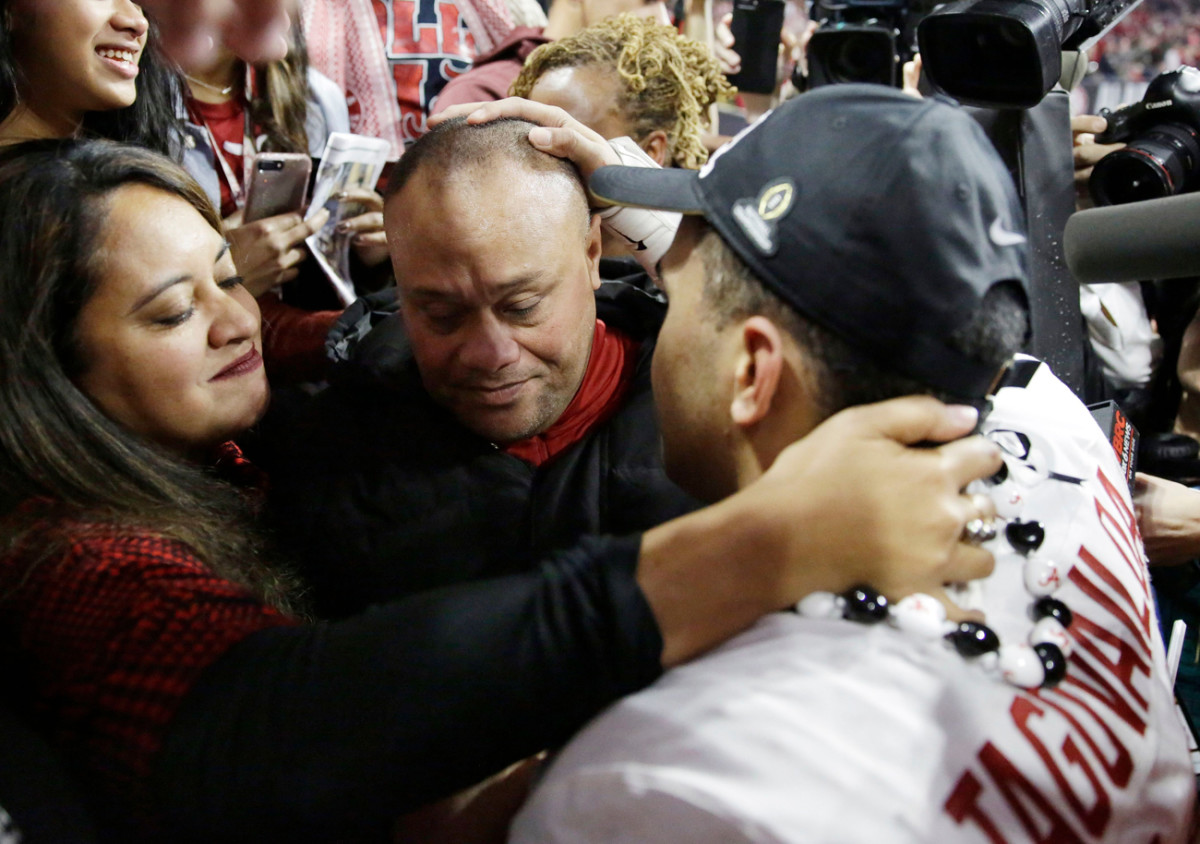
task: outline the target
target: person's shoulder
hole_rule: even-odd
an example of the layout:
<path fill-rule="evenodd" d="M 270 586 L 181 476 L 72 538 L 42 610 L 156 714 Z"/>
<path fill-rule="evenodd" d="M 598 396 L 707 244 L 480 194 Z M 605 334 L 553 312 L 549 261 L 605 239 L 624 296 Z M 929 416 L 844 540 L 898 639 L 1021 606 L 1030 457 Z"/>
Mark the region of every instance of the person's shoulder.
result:
<path fill-rule="evenodd" d="M 729 844 L 778 840 L 727 806 L 702 783 L 695 782 L 682 770 L 631 768 L 593 769 L 542 782 L 513 822 L 508 839 L 511 844 L 650 844 L 685 841 L 691 844 Z"/>

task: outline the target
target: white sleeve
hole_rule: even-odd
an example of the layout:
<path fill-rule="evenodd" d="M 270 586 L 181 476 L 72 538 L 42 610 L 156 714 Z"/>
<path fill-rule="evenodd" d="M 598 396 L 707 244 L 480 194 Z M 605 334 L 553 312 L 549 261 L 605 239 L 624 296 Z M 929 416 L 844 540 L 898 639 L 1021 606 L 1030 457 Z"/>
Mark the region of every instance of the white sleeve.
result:
<path fill-rule="evenodd" d="M 766 844 L 779 840 L 744 817 L 739 818 L 698 783 L 690 783 L 691 775 L 686 769 L 649 768 L 635 764 L 587 769 L 556 777 L 552 769 L 514 821 L 510 831 L 509 844 L 673 844 Z"/>
<path fill-rule="evenodd" d="M 603 228 L 619 236 L 633 247 L 633 256 L 652 278 L 657 278 L 657 265 L 670 247 L 681 220 L 680 213 L 623 206 L 614 206 L 603 210 L 599 213 Z M 610 139 L 609 144 L 619 157 L 623 166 L 658 168 L 658 164 L 652 159 L 629 137 Z"/>

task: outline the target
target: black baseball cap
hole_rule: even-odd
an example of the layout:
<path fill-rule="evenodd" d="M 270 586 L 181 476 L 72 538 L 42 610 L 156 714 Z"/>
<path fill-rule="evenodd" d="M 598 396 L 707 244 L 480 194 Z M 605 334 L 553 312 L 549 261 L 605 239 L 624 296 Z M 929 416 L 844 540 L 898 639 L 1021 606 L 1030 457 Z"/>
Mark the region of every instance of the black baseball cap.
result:
<path fill-rule="evenodd" d="M 613 203 L 703 215 L 762 283 L 803 315 L 836 334 L 883 366 L 963 399 L 982 398 L 997 372 L 953 348 L 946 340 L 973 316 L 987 290 L 1000 281 L 1014 281 L 1027 288 L 1027 251 L 1023 214 L 1011 177 L 980 126 L 961 109 L 939 99 L 920 99 L 881 85 L 841 84 L 820 88 L 788 101 L 739 134 L 699 171 L 608 166 L 595 171 L 589 186 L 596 197 Z"/>

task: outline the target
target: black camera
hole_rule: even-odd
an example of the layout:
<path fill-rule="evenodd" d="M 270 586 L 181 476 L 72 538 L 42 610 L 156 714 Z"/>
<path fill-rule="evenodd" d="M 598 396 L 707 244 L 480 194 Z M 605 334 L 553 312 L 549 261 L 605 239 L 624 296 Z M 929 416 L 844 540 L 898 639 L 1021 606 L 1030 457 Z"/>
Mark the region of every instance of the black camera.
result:
<path fill-rule="evenodd" d="M 1095 165 L 1089 183 L 1089 189 L 1096 205 L 1112 205 L 1165 197 L 1195 189 L 1200 168 L 1200 70 L 1190 67 L 1183 67 L 1160 74 L 1150 83 L 1141 101 L 1115 111 L 1102 109 L 1100 113 L 1108 122 L 1106 131 L 1095 138 L 1099 143 L 1126 142 L 1126 147 L 1108 154 Z"/>
<path fill-rule="evenodd" d="M 876 83 L 898 87 L 902 84 L 901 71 L 903 64 L 911 59 L 915 51 L 915 28 L 911 24 L 907 0 L 816 0 L 814 13 L 820 24 L 807 46 L 808 74 L 808 88 L 836 83 L 857 82 Z"/>
<path fill-rule="evenodd" d="M 918 25 L 918 40 L 924 71 L 935 87 L 967 104 L 998 108 L 1032 108 L 1059 80 L 1062 74 L 1062 52 L 1084 49 L 1114 25 L 1141 0 L 956 0 L 932 11 Z"/>

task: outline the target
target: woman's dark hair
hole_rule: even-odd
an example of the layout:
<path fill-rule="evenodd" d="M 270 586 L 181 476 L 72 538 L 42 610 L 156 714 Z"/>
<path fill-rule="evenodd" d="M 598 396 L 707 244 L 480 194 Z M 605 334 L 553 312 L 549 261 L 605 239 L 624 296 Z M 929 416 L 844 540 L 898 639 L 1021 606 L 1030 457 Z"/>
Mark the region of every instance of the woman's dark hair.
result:
<path fill-rule="evenodd" d="M 252 122 L 267 138 L 262 148 L 266 151 L 309 154 L 306 124 L 306 115 L 309 108 L 308 57 L 302 32 L 297 21 L 291 30 L 288 53 L 284 59 L 255 68 L 258 93 L 250 102 L 250 114 Z"/>
<path fill-rule="evenodd" d="M 80 135 L 114 140 L 145 147 L 175 158 L 181 155 L 181 125 L 176 112 L 176 101 L 182 89 L 182 79 L 177 69 L 161 50 L 157 26 L 150 16 L 146 47 L 141 58 L 136 83 L 137 98 L 131 107 L 86 113 Z M 12 17 L 15 13 L 13 0 L 0 0 L 0 121 L 6 119 L 21 100 L 25 80 L 14 53 Z"/>
<path fill-rule="evenodd" d="M 33 140 L 0 149 L 0 206 L 6 209 L 0 240 L 0 470 L 0 548 L 11 546 L 39 524 L 19 505 L 32 498 L 50 499 L 63 519 L 86 524 L 104 523 L 134 530 L 148 530 L 185 543 L 219 575 L 247 587 L 268 602 L 286 609 L 290 581 L 262 565 L 243 494 L 208 471 L 139 437 L 106 417 L 74 383 L 84 368 L 76 332 L 80 311 L 95 291 L 101 267 L 95 256 L 114 192 L 127 185 L 145 185 L 188 201 L 218 232 L 222 222 L 201 189 L 180 167 L 157 153 L 104 140 Z M 50 540 L 45 556 L 57 550 Z"/>

